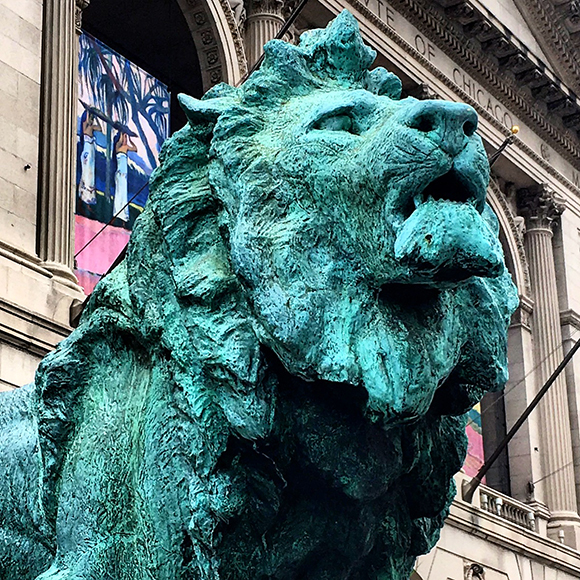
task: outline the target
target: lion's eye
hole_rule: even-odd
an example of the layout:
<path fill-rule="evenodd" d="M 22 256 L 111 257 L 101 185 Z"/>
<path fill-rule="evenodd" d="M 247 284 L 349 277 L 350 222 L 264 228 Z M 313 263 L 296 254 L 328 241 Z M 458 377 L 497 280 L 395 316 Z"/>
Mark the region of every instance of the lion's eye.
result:
<path fill-rule="evenodd" d="M 343 113 L 344 114 L 337 114 L 324 117 L 315 123 L 313 128 L 321 130 L 338 131 L 343 131 L 355 134 L 358 134 L 355 122 L 351 116 Z"/>

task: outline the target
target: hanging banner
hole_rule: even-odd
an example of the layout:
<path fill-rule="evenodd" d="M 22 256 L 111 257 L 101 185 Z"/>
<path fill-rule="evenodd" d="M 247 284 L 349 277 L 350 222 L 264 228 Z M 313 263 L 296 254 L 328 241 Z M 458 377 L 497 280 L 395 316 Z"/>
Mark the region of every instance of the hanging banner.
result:
<path fill-rule="evenodd" d="M 470 477 L 474 477 L 485 462 L 484 453 L 483 437 L 481 417 L 481 404 L 479 403 L 469 411 L 467 415 L 467 423 L 466 432 L 468 440 L 468 447 L 466 459 L 463 468 L 464 472 Z M 482 482 L 485 483 L 485 477 Z"/>
<path fill-rule="evenodd" d="M 167 87 L 155 78 L 84 31 L 80 38 L 78 119 L 77 128 L 77 160 L 75 234 L 75 272 L 86 293 L 90 294 L 101 276 L 106 272 L 127 243 L 135 220 L 143 210 L 149 193 L 148 184 L 149 177 L 157 165 L 161 146 L 169 133 L 169 113 L 170 95 Z"/>

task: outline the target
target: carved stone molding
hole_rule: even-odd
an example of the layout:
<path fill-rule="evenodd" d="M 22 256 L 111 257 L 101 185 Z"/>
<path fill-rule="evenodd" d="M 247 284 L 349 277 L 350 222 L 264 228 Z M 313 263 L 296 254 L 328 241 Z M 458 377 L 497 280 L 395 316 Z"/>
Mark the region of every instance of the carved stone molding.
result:
<path fill-rule="evenodd" d="M 464 564 L 464 576 L 465 580 L 485 580 L 485 571 L 483 567 L 479 564 L 476 563 Z"/>
<path fill-rule="evenodd" d="M 42 357 L 55 348 L 56 345 L 70 334 L 71 328 L 52 319 L 0 298 L 0 342 L 24 350 L 36 356 Z"/>
<path fill-rule="evenodd" d="M 249 0 L 247 3 L 247 11 L 248 15 L 263 14 L 273 14 L 282 16 L 282 12 L 284 7 L 284 0 Z"/>
<path fill-rule="evenodd" d="M 221 6 L 225 14 L 227 23 L 233 38 L 237 60 L 239 65 L 240 78 L 242 78 L 248 73 L 248 68 L 245 50 L 245 46 L 243 36 L 243 28 L 247 17 L 244 6 L 243 0 L 219 0 Z M 243 5 L 241 9 L 235 7 L 240 4 Z"/>
<path fill-rule="evenodd" d="M 519 266 L 523 280 L 523 288 L 518 289 L 528 297 L 532 295 L 529 268 L 525 249 L 524 236 L 525 228 L 522 228 L 521 217 L 514 214 L 504 194 L 497 183 L 492 179 L 489 186 L 501 208 L 502 213 L 508 225 L 509 230 L 505 235 L 510 235 L 515 243 L 517 255 L 511 259 L 517 259 L 519 263 L 515 267 Z"/>
<path fill-rule="evenodd" d="M 244 44 L 232 5 L 228 0 L 207 0 L 214 3 L 212 10 L 220 14 L 221 22 L 216 23 L 213 14 L 205 0 L 178 0 L 194 40 L 199 59 L 204 91 L 221 82 L 235 83 L 247 73 L 247 63 L 244 48 Z M 231 64 L 238 68 L 237 72 L 231 69 Z M 231 37 L 223 30 L 227 27 Z"/>
<path fill-rule="evenodd" d="M 236 28 L 240 31 L 243 30 L 247 14 L 246 13 L 245 5 L 243 0 L 228 0 L 228 4 L 233 14 L 233 18 L 235 23 Z"/>
<path fill-rule="evenodd" d="M 562 124 L 575 122 L 573 116 L 577 111 L 580 124 L 580 102 L 575 95 L 556 81 L 548 80 L 541 65 L 525 64 L 529 69 L 520 72 L 523 76 L 517 78 L 504 73 L 508 62 L 517 68 L 518 55 L 525 56 L 524 60 L 531 58 L 523 54 L 523 44 L 521 49 L 506 45 L 507 37 L 502 37 L 498 28 L 492 31 L 494 36 L 487 41 L 490 45 L 469 38 L 469 25 L 475 22 L 490 22 L 482 21 L 468 0 L 440 0 L 436 3 L 426 0 L 391 0 L 391 4 L 395 8 L 471 74 L 473 78 L 492 91 L 497 100 L 509 109 L 519 113 L 543 138 L 549 141 L 558 152 L 573 162 L 580 160 L 580 141 L 567 135 L 565 129 L 557 127 L 548 119 L 547 113 L 538 106 L 538 100 L 550 98 L 554 106 L 551 112 L 560 116 Z M 521 89 L 527 85 L 532 92 L 528 95 Z M 439 4 L 452 5 L 445 11 Z M 358 0 L 349 0 L 360 4 Z"/>
<path fill-rule="evenodd" d="M 520 303 L 517 309 L 512 316 L 510 324 L 511 327 L 518 326 L 523 326 L 526 330 L 531 331 L 531 323 L 534 306 L 534 303 L 532 299 L 525 296 L 519 295 Z"/>
<path fill-rule="evenodd" d="M 420 83 L 411 91 L 409 91 L 409 95 L 420 100 L 432 100 L 441 99 L 441 96 L 427 83 Z"/>
<path fill-rule="evenodd" d="M 568 309 L 560 312 L 560 322 L 563 327 L 568 325 L 573 327 L 575 332 L 576 331 L 580 330 L 580 314 L 572 309 Z"/>
<path fill-rule="evenodd" d="M 558 3 L 558 7 L 548 0 L 515 0 L 516 5 L 526 21 L 535 34 L 536 38 L 542 49 L 551 60 L 551 63 L 564 81 L 573 87 L 577 87 L 580 80 L 580 64 L 579 36 L 575 30 L 574 21 L 578 19 L 578 14 L 573 14 L 573 2 Z M 565 26 L 569 22 L 569 26 Z"/>
<path fill-rule="evenodd" d="M 565 208 L 564 202 L 545 184 L 532 188 L 521 189 L 517 191 L 518 202 L 518 207 L 520 212 L 526 220 L 527 230 L 544 229 L 552 230 Z"/>

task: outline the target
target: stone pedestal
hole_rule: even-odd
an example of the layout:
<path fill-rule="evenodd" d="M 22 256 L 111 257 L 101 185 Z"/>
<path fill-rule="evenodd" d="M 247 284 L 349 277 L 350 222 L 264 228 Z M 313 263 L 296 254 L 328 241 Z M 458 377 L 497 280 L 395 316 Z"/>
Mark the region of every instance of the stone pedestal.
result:
<path fill-rule="evenodd" d="M 283 26 L 285 19 L 283 13 L 285 4 L 283 0 L 249 0 L 246 10 L 247 16 L 245 26 L 245 38 L 246 54 L 249 69 L 258 61 L 262 54 L 264 44 L 275 37 Z"/>
<path fill-rule="evenodd" d="M 75 31 L 80 32 L 80 19 L 82 10 L 88 6 L 88 0 L 45 0 L 44 7 L 41 89 L 42 93 L 41 116 L 41 147 L 39 191 L 38 240 L 38 252 L 45 268 L 63 280 L 76 285 L 76 278 L 72 270 L 74 259 L 74 179 L 76 159 L 76 107 L 78 75 L 78 39 Z"/>
<path fill-rule="evenodd" d="M 535 301 L 532 324 L 536 358 L 536 381 L 538 391 L 564 358 L 560 320 L 552 240 L 553 233 L 552 229 L 564 208 L 547 188 L 543 186 L 535 189 L 522 190 L 517 194 L 520 211 L 526 219 L 526 244 L 532 289 Z M 537 484 L 539 494 L 552 513 L 548 526 L 549 536 L 561 541 L 563 533 L 565 544 L 578 548 L 580 540 L 580 519 L 577 513 L 569 411 L 565 377 L 562 373 L 540 402 L 539 409 L 542 435 L 539 451 L 542 459 L 543 477 Z"/>

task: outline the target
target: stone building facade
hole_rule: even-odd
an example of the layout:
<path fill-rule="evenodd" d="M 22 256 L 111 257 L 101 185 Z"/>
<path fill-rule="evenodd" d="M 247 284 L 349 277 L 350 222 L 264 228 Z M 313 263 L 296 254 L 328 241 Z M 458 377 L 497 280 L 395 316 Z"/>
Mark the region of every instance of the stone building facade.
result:
<path fill-rule="evenodd" d="M 358 18 L 363 36 L 378 52 L 377 62 L 401 76 L 405 94 L 421 98 L 441 98 L 470 103 L 480 115 L 479 131 L 489 152 L 496 150 L 516 124 L 520 128 L 512 144 L 494 166 L 488 199 L 500 222 L 502 245 L 522 302 L 509 330 L 510 380 L 503 394 L 486 398 L 483 407 L 484 445 L 488 454 L 523 411 L 580 335 L 580 101 L 580 4 L 575 0 L 309 0 L 288 35 L 291 39 L 305 29 L 321 26 L 346 7 Z M 99 0 L 0 0 L 0 391 L 15 388 L 31 380 L 38 361 L 70 332 L 71 312 L 85 298 L 73 272 L 73 234 L 77 63 L 78 37 L 84 20 L 96 35 L 103 15 L 118 3 L 127 6 L 118 30 L 131 29 L 130 19 L 151 2 Z M 461 472 L 457 477 L 458 493 L 437 548 L 417 562 L 415 580 L 562 580 L 580 576 L 580 360 L 574 358 L 517 435 L 470 503 L 461 494 L 469 478 Z M 178 11 L 195 53 L 200 94 L 218 82 L 239 83 L 259 57 L 263 43 L 275 35 L 298 2 L 284 0 L 157 0 L 157 9 Z M 148 62 L 146 50 L 121 38 L 119 48 L 133 46 L 133 56 Z"/>

